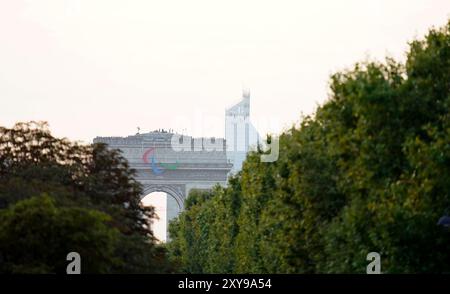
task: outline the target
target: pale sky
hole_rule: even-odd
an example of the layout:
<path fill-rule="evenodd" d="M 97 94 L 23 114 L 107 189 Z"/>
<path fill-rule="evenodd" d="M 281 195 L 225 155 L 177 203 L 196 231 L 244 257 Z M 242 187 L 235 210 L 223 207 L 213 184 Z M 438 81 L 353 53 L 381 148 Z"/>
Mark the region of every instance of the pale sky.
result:
<path fill-rule="evenodd" d="M 387 55 L 403 59 L 408 41 L 421 36 L 432 26 L 443 26 L 450 16 L 450 0 L 386 0 L 372 1 L 350 0 L 310 1 L 182 0 L 178 1 L 96 0 L 71 1 L 55 0 L 0 0 L 0 125 L 11 126 L 17 121 L 40 120 L 48 121 L 55 135 L 90 142 L 94 136 L 123 136 L 135 133 L 138 125 L 143 132 L 161 128 L 172 128 L 195 135 L 224 136 L 224 109 L 239 100 L 243 86 L 251 90 L 251 116 L 258 120 L 272 120 L 280 124 L 275 126 L 263 126 L 260 132 L 278 131 L 299 121 L 301 113 L 309 114 L 327 98 L 329 75 L 367 57 L 382 59 Z"/>
<path fill-rule="evenodd" d="M 152 228 L 155 237 L 160 241 L 165 242 L 167 239 L 167 212 L 166 197 L 170 197 L 166 193 L 162 192 L 153 192 L 142 199 L 142 203 L 146 206 L 153 206 L 156 214 L 158 218 L 153 219 Z"/>

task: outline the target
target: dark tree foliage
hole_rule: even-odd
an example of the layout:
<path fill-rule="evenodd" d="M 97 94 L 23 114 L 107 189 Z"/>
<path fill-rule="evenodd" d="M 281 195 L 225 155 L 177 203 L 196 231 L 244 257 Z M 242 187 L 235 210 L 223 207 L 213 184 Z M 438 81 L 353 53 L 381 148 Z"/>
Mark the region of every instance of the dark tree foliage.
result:
<path fill-rule="evenodd" d="M 114 246 L 119 235 L 117 230 L 110 227 L 107 223 L 112 219 L 107 215 L 96 210 L 77 207 L 59 207 L 55 205 L 54 199 L 47 195 L 43 195 L 20 201 L 5 210 L 0 211 L 0 251 L 3 255 L 3 259 L 0 265 L 0 270 L 4 272 L 19 273 L 66 273 L 67 262 L 64 257 L 70 252 L 74 251 L 79 253 L 82 258 L 82 273 L 106 273 L 111 272 L 112 268 L 118 265 L 119 260 L 114 257 Z"/>
<path fill-rule="evenodd" d="M 240 173 L 229 181 L 228 187 L 215 189 L 211 196 L 199 197 L 171 225 L 172 242 L 168 246 L 171 257 L 177 261 L 183 271 L 211 273 L 365 273 L 368 262 L 365 258 L 369 252 L 375 251 L 381 253 L 382 271 L 388 273 L 435 273 L 450 272 L 450 230 L 436 224 L 442 215 L 450 215 L 450 22 L 440 29 L 431 29 L 425 38 L 411 42 L 405 65 L 389 58 L 384 63 L 367 61 L 333 75 L 330 82 L 331 93 L 328 101 L 317 109 L 316 114 L 304 118 L 299 126 L 293 127 L 280 135 L 280 157 L 275 163 L 260 162 L 261 151 L 249 154 Z"/>
<path fill-rule="evenodd" d="M 11 221 L 16 217 L 18 207 L 31 210 L 23 213 L 30 218 L 30 223 L 36 216 L 33 211 L 40 208 L 37 200 L 26 202 L 36 196 L 47 194 L 52 207 L 43 207 L 43 218 L 49 218 L 48 229 L 52 232 L 54 223 L 64 222 L 65 214 L 53 211 L 85 211 L 87 215 L 97 216 L 98 228 L 105 229 L 99 225 L 106 222 L 111 231 L 107 234 L 116 236 L 105 241 L 112 242 L 104 248 L 107 253 L 109 247 L 113 248 L 109 264 L 101 265 L 104 261 L 91 265 L 92 272 L 157 272 L 169 270 L 162 256 L 161 248 L 157 248 L 154 237 L 148 222 L 154 215 L 153 207 L 145 207 L 140 204 L 141 187 L 133 177 L 134 171 L 130 169 L 127 162 L 117 150 L 110 150 L 103 144 L 84 145 L 53 137 L 49 131 L 46 123 L 39 122 L 17 123 L 13 128 L 0 127 L 0 214 Z M 30 244 L 28 248 L 24 245 L 15 249 L 14 253 L 10 250 L 15 247 L 0 247 L 0 254 L 4 260 L 8 260 L 9 267 L 3 267 L 4 271 L 26 270 L 28 261 L 33 269 L 41 266 L 35 263 L 41 253 L 33 250 L 33 243 L 45 242 L 44 225 L 38 229 L 43 235 L 36 234 L 22 237 Z M 59 271 L 61 259 L 65 263 L 65 256 L 51 254 L 42 263 L 41 271 Z M 83 230 L 80 220 L 75 217 L 65 222 L 68 226 L 73 222 L 73 228 L 60 228 L 68 235 L 72 229 L 74 234 L 78 234 L 76 230 Z M 16 242 L 14 232 L 3 228 L 0 235 L 11 242 Z M 26 260 L 15 260 L 23 250 L 34 253 L 25 255 Z M 71 238 L 60 234 L 61 239 L 55 241 L 57 246 L 63 244 L 64 238 Z M 97 243 L 94 241 L 85 243 L 86 248 L 93 248 Z M 79 220 L 80 227 L 75 226 Z M 85 238 L 89 239 L 87 230 Z M 34 240 L 26 240 L 27 236 Z"/>

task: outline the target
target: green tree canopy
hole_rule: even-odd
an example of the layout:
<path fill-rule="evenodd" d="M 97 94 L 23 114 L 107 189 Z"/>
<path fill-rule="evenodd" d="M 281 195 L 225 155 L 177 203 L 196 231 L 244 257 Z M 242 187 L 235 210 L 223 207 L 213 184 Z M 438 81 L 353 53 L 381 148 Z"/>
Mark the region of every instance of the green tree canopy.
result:
<path fill-rule="evenodd" d="M 82 258 L 82 269 L 84 273 L 108 273 L 118 262 L 114 255 L 114 247 L 119 235 L 117 229 L 111 228 L 107 223 L 111 221 L 111 217 L 101 212 L 80 207 L 58 207 L 50 196 L 45 194 L 20 201 L 6 209 L 0 210 L 0 251 L 3 255 L 3 261 L 0 268 L 3 272 L 22 273 L 65 273 L 68 262 L 64 259 L 68 253 L 74 251 L 79 253 Z"/>
<path fill-rule="evenodd" d="M 450 22 L 441 28 L 431 29 L 424 39 L 411 42 L 405 64 L 387 57 L 386 62 L 366 61 L 332 75 L 330 81 L 330 98 L 311 115 L 304 118 L 299 126 L 294 126 L 280 135 L 280 158 L 274 163 L 260 162 L 261 152 L 249 153 L 241 171 L 225 188 L 218 188 L 181 214 L 171 227 L 172 241 L 169 248 L 184 270 L 190 272 L 275 273 L 365 273 L 368 253 L 374 251 L 381 253 L 382 272 L 392 273 L 450 272 L 450 232 L 437 224 L 440 217 L 450 212 Z"/>
<path fill-rule="evenodd" d="M 7 240 L 9 245 L 0 247 L 0 254 L 7 262 L 6 271 L 43 271 L 60 272 L 67 253 L 71 243 L 79 250 L 83 260 L 88 259 L 86 271 L 94 272 L 125 272 L 129 273 L 162 272 L 170 270 L 164 256 L 164 250 L 156 244 L 149 222 L 155 215 L 152 207 L 141 206 L 140 199 L 142 190 L 127 162 L 117 150 L 111 150 L 102 144 L 85 145 L 53 137 L 44 122 L 17 123 L 13 128 L 0 127 L 0 213 L 11 226 L 0 226 L 0 235 Z M 54 239 L 52 252 L 45 254 L 46 240 L 40 237 L 49 235 Z M 47 221 L 26 228 L 41 217 Z M 22 212 L 24 219 L 20 222 L 16 222 L 17 218 Z M 33 197 L 44 194 L 50 195 L 36 198 Z M 83 234 L 81 231 L 84 224 L 86 227 Z M 12 246 L 19 241 L 21 246 Z M 36 234 L 29 231 L 36 229 Z M 97 250 L 104 250 L 104 255 Z M 24 234 L 20 235 L 22 229 Z"/>

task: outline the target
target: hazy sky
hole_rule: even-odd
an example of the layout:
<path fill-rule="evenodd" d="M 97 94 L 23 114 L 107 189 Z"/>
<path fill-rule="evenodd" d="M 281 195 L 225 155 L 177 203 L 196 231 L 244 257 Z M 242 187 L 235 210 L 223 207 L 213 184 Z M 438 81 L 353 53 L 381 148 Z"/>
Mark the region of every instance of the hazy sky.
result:
<path fill-rule="evenodd" d="M 251 89 L 252 116 L 260 123 L 263 133 L 270 127 L 275 131 L 299 121 L 301 112 L 308 114 L 327 98 L 329 74 L 370 56 L 380 60 L 387 54 L 401 59 L 409 41 L 423 35 L 430 26 L 442 26 L 450 15 L 450 0 L 310 1 L 182 0 L 178 1 L 96 0 L 77 1 L 49 0 L 45 1 L 1 0 L 0 5 L 0 125 L 11 126 L 15 121 L 48 120 L 55 135 L 88 142 L 97 135 L 126 135 L 135 133 L 137 125 L 144 131 L 165 128 L 185 129 L 195 135 L 224 135 L 224 109 L 239 100 L 244 86 Z M 279 121 L 280 125 L 265 125 L 266 120 Z"/>
<path fill-rule="evenodd" d="M 153 192 L 142 199 L 142 203 L 147 206 L 153 206 L 158 217 L 157 219 L 153 219 L 152 228 L 155 237 L 159 240 L 165 242 L 167 239 L 167 202 L 166 197 L 172 197 L 167 195 L 167 194 L 163 192 Z"/>

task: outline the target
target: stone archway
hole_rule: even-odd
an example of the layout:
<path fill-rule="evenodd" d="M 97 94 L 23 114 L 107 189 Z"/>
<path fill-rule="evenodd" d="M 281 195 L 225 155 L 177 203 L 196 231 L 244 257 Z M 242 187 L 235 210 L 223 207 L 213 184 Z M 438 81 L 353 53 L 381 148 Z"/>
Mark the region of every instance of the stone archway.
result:
<path fill-rule="evenodd" d="M 162 192 L 166 193 L 169 197 L 173 197 L 177 204 L 180 211 L 184 210 L 184 202 L 186 198 L 185 193 L 184 195 L 185 187 L 181 187 L 184 185 L 176 185 L 154 184 L 150 184 L 148 185 L 144 185 L 143 194 L 141 195 L 141 199 L 153 192 Z"/>
<path fill-rule="evenodd" d="M 185 195 L 183 192 L 185 189 L 184 185 L 158 184 L 148 184 L 144 186 L 143 193 L 141 196 L 141 200 L 148 196 L 152 198 L 151 194 L 155 192 L 162 192 L 166 194 L 164 211 L 162 218 L 166 220 L 161 223 L 161 222 L 157 225 L 159 229 L 164 225 L 165 231 L 165 236 L 160 239 L 160 241 L 165 242 L 170 241 L 169 230 L 169 225 L 172 220 L 184 209 L 184 205 Z M 158 220 L 161 215 L 160 216 L 158 212 Z M 154 224 L 152 222 L 152 227 Z"/>
<path fill-rule="evenodd" d="M 166 215 L 169 215 L 169 211 L 183 212 L 185 200 L 192 189 L 211 189 L 217 184 L 225 186 L 227 182 L 227 177 L 232 167 L 231 163 L 227 162 L 227 157 L 225 149 L 226 143 L 224 139 L 218 138 L 213 139 L 205 138 L 195 138 L 188 136 L 182 136 L 183 149 L 172 148 L 172 137 L 182 135 L 164 132 L 151 132 L 144 134 L 140 134 L 124 137 L 96 137 L 93 142 L 107 144 L 109 148 L 120 150 L 122 155 L 127 159 L 130 168 L 134 170 L 134 177 L 143 187 L 143 193 L 141 199 L 153 192 L 164 192 L 168 195 Z"/>

